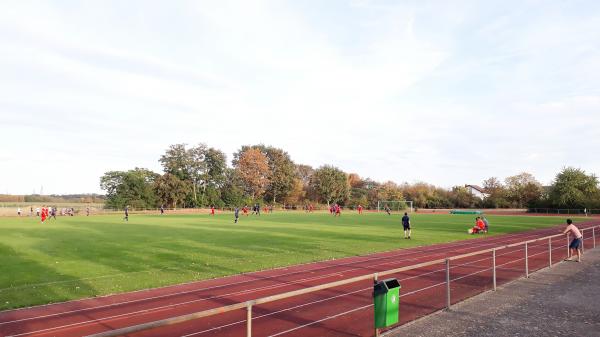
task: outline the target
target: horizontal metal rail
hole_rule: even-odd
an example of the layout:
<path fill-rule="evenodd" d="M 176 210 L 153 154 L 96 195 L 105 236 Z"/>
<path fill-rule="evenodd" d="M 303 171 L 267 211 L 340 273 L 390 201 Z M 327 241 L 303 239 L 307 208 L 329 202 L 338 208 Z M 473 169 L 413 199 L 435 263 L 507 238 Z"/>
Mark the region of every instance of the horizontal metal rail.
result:
<path fill-rule="evenodd" d="M 272 302 L 345 285 L 367 280 L 374 280 L 381 276 L 389 275 L 439 264 L 444 264 L 448 261 L 456 260 L 492 252 L 494 255 L 497 250 L 512 248 L 539 241 L 551 239 L 566 236 L 563 234 L 557 234 L 511 244 L 503 245 L 478 251 L 435 260 L 412 265 L 364 275 L 342 280 L 270 296 L 197 312 L 165 319 L 113 330 L 86 336 L 89 337 L 114 337 L 133 333 L 172 325 L 206 317 L 212 316 L 246 308 L 251 308 L 256 305 Z M 582 230 L 591 230 L 594 232 L 599 226 L 593 226 Z"/>

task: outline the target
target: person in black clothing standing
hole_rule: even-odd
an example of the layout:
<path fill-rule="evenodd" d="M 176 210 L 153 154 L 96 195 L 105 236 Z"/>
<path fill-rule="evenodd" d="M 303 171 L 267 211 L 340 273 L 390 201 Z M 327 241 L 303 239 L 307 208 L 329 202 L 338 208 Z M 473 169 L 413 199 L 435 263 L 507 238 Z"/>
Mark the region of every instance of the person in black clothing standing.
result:
<path fill-rule="evenodd" d="M 404 238 L 407 239 L 411 239 L 411 234 L 410 219 L 405 211 L 403 218 L 402 216 L 402 223 L 404 231 Z"/>
<path fill-rule="evenodd" d="M 239 208 L 236 206 L 234 210 L 234 223 L 237 223 L 239 218 Z"/>

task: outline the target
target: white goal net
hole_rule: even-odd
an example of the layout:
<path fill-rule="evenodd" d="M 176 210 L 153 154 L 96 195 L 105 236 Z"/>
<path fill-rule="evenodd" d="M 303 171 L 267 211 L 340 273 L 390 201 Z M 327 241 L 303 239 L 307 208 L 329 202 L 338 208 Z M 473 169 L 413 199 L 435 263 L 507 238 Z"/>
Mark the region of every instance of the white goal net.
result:
<path fill-rule="evenodd" d="M 387 208 L 391 211 L 396 212 L 402 211 L 407 212 L 413 212 L 413 201 L 407 200 L 382 200 L 377 202 L 377 212 L 386 211 Z"/>

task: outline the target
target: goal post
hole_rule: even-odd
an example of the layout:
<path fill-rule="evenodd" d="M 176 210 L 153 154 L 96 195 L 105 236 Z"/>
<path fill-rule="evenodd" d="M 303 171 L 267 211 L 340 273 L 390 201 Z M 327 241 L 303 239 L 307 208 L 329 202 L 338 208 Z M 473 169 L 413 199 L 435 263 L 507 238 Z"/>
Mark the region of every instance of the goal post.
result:
<path fill-rule="evenodd" d="M 412 213 L 413 211 L 413 201 L 409 200 L 381 200 L 377 202 L 377 212 L 384 211 L 386 207 L 386 206 L 390 208 L 390 210 L 395 211 L 402 211 L 407 210 Z"/>

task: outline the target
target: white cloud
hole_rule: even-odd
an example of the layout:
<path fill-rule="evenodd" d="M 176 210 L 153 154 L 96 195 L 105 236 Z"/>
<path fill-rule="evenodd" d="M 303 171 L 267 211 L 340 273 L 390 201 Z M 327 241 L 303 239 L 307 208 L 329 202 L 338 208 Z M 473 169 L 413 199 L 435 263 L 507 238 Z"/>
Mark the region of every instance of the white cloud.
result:
<path fill-rule="evenodd" d="M 383 1 L 317 2 L 302 5 L 296 2 L 253 1 L 107 2 L 76 3 L 15 1 L 0 7 L 0 73 L 0 141 L 11 146 L 3 151 L 0 175 L 16 178 L 0 183 L 0 192 L 27 193 L 43 184 L 48 193 L 98 191 L 98 178 L 104 171 L 139 166 L 160 170 L 157 160 L 168 144 L 205 142 L 232 154 L 240 145 L 263 142 L 286 149 L 296 161 L 313 165 L 330 164 L 380 180 L 411 181 L 422 180 L 445 186 L 478 182 L 490 176 L 505 176 L 528 170 L 545 183 L 565 164 L 600 173 L 600 160 L 588 155 L 590 148 L 599 145 L 598 120 L 600 52 L 597 46 L 600 28 L 597 17 L 571 4 L 543 5 L 537 2 L 484 4 L 468 0 L 451 4 L 400 3 Z M 41 160 L 46 152 L 54 160 Z"/>

